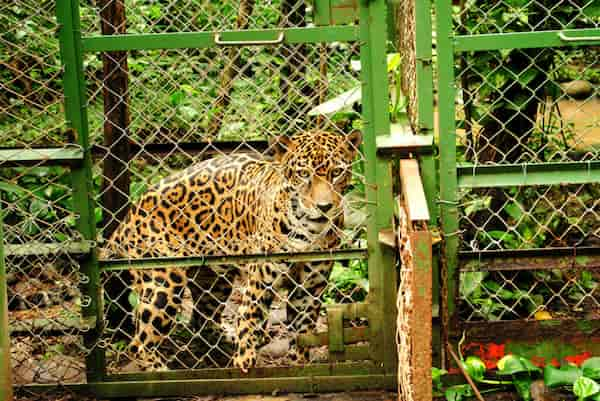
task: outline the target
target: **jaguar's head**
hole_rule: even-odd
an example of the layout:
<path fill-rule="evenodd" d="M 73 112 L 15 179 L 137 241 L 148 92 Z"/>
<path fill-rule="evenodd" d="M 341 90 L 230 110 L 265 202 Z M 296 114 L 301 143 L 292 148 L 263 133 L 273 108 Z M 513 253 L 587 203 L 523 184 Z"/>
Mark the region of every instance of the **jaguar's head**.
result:
<path fill-rule="evenodd" d="M 335 133 L 315 130 L 306 132 L 289 137 L 279 137 L 272 144 L 275 154 L 275 158 L 282 166 L 287 182 L 293 187 L 293 195 L 291 199 L 292 217 L 292 223 L 301 223 L 312 234 L 318 234 L 333 223 L 341 223 L 343 216 L 343 194 L 350 182 L 352 171 L 352 164 L 357 154 L 362 139 L 361 134 L 357 131 L 347 134 Z"/>

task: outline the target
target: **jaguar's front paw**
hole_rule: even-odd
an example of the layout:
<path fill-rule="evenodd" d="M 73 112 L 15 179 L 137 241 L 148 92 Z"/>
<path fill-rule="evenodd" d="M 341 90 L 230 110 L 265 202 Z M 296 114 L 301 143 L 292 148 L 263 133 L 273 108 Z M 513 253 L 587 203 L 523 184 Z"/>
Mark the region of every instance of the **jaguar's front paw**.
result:
<path fill-rule="evenodd" d="M 251 348 L 239 347 L 238 351 L 234 354 L 233 361 L 234 366 L 240 368 L 243 373 L 247 373 L 248 369 L 252 368 L 256 364 L 257 358 L 257 353 L 255 348 Z"/>

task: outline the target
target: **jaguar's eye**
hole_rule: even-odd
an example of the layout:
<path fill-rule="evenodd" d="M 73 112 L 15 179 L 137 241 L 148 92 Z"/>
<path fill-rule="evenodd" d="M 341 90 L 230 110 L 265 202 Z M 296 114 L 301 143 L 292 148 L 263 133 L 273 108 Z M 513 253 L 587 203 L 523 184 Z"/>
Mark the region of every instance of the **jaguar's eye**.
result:
<path fill-rule="evenodd" d="M 297 173 L 300 178 L 304 179 L 308 179 L 310 176 L 310 172 L 306 169 L 299 169 Z"/>
<path fill-rule="evenodd" d="M 332 175 L 332 177 L 337 177 L 341 176 L 344 172 L 344 169 L 342 168 L 334 168 L 331 173 Z"/>

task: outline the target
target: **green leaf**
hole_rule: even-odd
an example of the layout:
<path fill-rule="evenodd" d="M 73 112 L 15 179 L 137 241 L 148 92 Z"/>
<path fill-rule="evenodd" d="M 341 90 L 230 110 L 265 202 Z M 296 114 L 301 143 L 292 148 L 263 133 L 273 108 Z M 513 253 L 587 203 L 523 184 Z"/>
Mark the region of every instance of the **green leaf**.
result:
<path fill-rule="evenodd" d="M 479 211 L 489 209 L 491 204 L 491 196 L 484 196 L 486 197 L 478 198 L 474 199 L 466 204 L 464 213 L 468 216 L 470 216 Z"/>
<path fill-rule="evenodd" d="M 484 376 L 486 369 L 485 363 L 479 358 L 475 356 L 468 356 L 463 363 L 464 368 L 472 379 L 478 382 L 484 379 Z"/>
<path fill-rule="evenodd" d="M 600 3 L 592 1 L 588 5 L 583 8 L 582 12 L 586 17 L 591 18 L 599 18 L 600 16 Z"/>
<path fill-rule="evenodd" d="M 522 72 L 518 74 L 517 78 L 522 87 L 527 87 L 527 86 L 533 79 L 537 77 L 538 73 L 542 73 L 537 69 L 532 67 L 533 68 L 529 68 Z"/>
<path fill-rule="evenodd" d="M 513 378 L 513 384 L 515 387 L 522 400 L 527 401 L 533 400 L 530 391 L 532 380 L 528 375 L 523 377 L 517 377 Z"/>
<path fill-rule="evenodd" d="M 460 295 L 465 298 L 469 297 L 477 291 L 481 286 L 481 284 L 487 275 L 487 272 L 467 272 L 461 273 L 460 282 Z"/>
<path fill-rule="evenodd" d="M 0 191 L 5 191 L 5 192 L 17 194 L 22 196 L 26 195 L 27 192 L 21 187 L 20 186 L 9 183 L 8 182 L 0 181 Z"/>
<path fill-rule="evenodd" d="M 181 91 L 177 91 L 172 94 L 171 95 L 169 99 L 172 106 L 176 106 L 180 105 L 183 101 L 186 95 L 185 96 L 185 92 Z"/>
<path fill-rule="evenodd" d="M 442 385 L 441 381 L 441 377 L 447 374 L 448 373 L 446 370 L 437 368 L 432 366 L 431 370 L 432 378 L 432 382 L 435 389 L 441 390 Z"/>
<path fill-rule="evenodd" d="M 583 376 L 592 379 L 596 380 L 600 379 L 600 357 L 592 357 L 583 362 L 582 367 Z"/>
<path fill-rule="evenodd" d="M 401 57 L 399 53 L 392 53 L 387 55 L 387 71 L 390 72 L 397 70 L 400 67 L 401 63 Z"/>
<path fill-rule="evenodd" d="M 468 397 L 475 396 L 471 388 L 467 383 L 462 385 L 455 385 L 450 387 L 446 389 L 445 393 L 445 397 L 447 401 L 460 401 Z"/>
<path fill-rule="evenodd" d="M 541 372 L 541 370 L 537 367 L 529 360 L 522 357 L 509 354 L 504 357 L 498 361 L 498 375 L 513 375 L 525 372 L 529 373 L 534 372 Z"/>
<path fill-rule="evenodd" d="M 504 211 L 511 217 L 515 220 L 518 221 L 521 217 L 523 214 L 523 212 L 519 205 L 514 203 L 509 203 L 504 207 Z"/>
<path fill-rule="evenodd" d="M 564 386 L 569 385 L 569 386 L 573 385 L 576 380 L 582 375 L 582 371 L 574 365 L 570 364 L 562 365 L 559 369 L 551 365 L 546 365 L 544 369 L 544 382 L 546 386 L 551 387 Z"/>
<path fill-rule="evenodd" d="M 586 398 L 593 396 L 600 393 L 600 384 L 593 380 L 587 377 L 581 376 L 575 382 L 573 386 L 573 391 L 580 401 L 582 401 Z"/>

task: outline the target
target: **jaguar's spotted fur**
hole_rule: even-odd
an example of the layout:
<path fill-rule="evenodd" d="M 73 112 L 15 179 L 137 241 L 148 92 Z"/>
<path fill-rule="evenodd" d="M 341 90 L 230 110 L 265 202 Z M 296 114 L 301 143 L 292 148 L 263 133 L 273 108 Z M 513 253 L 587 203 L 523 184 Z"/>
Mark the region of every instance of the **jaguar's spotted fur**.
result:
<path fill-rule="evenodd" d="M 343 222 L 342 195 L 350 181 L 351 167 L 362 137 L 357 132 L 346 135 L 321 131 L 310 131 L 290 137 L 281 137 L 272 143 L 273 159 L 258 158 L 247 155 L 220 156 L 200 163 L 165 179 L 142 197 L 110 239 L 106 256 L 132 258 L 162 256 L 216 255 L 326 250 L 339 245 L 338 231 Z M 231 293 L 233 280 L 241 273 L 247 273 L 236 329 L 234 364 L 245 370 L 255 364 L 257 348 L 264 342 L 260 337 L 275 290 L 291 282 L 297 283 L 287 298 L 288 320 L 297 334 L 314 330 L 321 301 L 320 297 L 326 286 L 332 262 L 291 263 L 249 263 L 244 266 L 204 267 L 202 283 L 190 279 L 197 274 L 175 268 L 131 271 L 134 278 L 133 288 L 139 299 L 135 312 L 136 332 L 130 348 L 138 358 L 155 367 L 162 366 L 154 351 L 167 336 L 181 305 L 184 289 L 188 285 L 194 299 L 194 321 L 197 330 L 213 330 L 218 329 L 225 302 Z M 294 355 L 301 360 L 307 358 L 308 350 L 296 350 Z"/>

